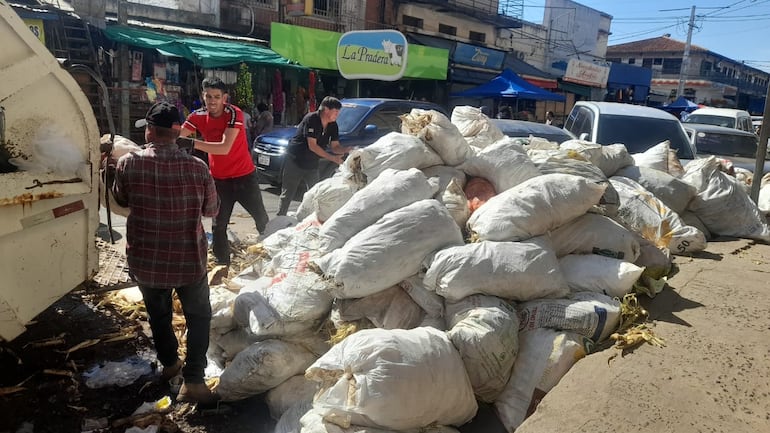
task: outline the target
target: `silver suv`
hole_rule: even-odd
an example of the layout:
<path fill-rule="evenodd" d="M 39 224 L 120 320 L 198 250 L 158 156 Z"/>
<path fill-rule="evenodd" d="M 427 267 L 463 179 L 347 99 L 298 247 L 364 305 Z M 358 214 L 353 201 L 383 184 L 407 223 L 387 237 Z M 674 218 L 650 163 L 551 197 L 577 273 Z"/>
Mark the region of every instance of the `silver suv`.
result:
<path fill-rule="evenodd" d="M 572 109 L 563 128 L 581 139 L 604 145 L 620 143 L 625 145 L 629 153 L 640 153 L 661 142 L 669 140 L 671 149 L 675 149 L 680 160 L 686 161 L 694 159 L 696 151 L 680 121 L 672 115 L 659 109 L 637 105 L 610 102 L 578 101 Z"/>

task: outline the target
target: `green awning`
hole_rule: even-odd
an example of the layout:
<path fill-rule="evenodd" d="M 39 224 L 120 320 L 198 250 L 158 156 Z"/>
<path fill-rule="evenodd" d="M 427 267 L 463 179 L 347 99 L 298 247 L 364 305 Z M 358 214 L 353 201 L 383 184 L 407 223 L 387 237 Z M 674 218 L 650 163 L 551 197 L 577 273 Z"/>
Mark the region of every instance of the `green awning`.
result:
<path fill-rule="evenodd" d="M 175 55 L 186 59 L 203 68 L 213 68 L 222 67 L 245 63 L 302 69 L 307 69 L 288 60 L 267 47 L 234 40 L 197 37 L 151 31 L 122 25 L 113 25 L 105 28 L 104 33 L 110 40 L 134 46 L 159 50 L 165 54 Z"/>
<path fill-rule="evenodd" d="M 591 87 L 586 86 L 579 84 L 563 81 L 560 80 L 558 83 L 558 88 L 566 92 L 574 93 L 575 94 L 590 98 L 591 94 Z"/>
<path fill-rule="evenodd" d="M 337 46 L 342 33 L 272 22 L 271 27 L 271 48 L 278 53 L 303 65 L 313 68 L 331 70 L 338 70 L 337 61 Z M 441 80 L 446 80 L 449 50 L 424 46 L 411 43 L 408 48 L 409 52 L 404 78 L 415 78 Z"/>

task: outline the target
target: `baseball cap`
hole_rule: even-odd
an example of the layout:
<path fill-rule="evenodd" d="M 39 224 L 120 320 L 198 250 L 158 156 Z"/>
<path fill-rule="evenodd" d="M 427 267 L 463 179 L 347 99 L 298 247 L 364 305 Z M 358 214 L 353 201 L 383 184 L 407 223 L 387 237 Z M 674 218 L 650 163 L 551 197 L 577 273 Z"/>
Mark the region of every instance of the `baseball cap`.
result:
<path fill-rule="evenodd" d="M 144 119 L 140 119 L 135 122 L 135 127 L 140 128 L 144 127 L 149 124 L 154 126 L 166 128 L 172 128 L 176 125 L 180 125 L 180 115 L 178 109 L 173 105 L 166 102 L 160 102 L 153 105 L 148 111 Z"/>

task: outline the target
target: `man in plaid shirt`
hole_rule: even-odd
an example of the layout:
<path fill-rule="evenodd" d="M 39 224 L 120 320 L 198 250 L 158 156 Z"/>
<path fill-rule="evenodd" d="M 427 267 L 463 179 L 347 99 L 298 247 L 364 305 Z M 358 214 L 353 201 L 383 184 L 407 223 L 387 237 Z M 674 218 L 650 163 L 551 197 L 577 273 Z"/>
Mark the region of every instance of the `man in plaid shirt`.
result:
<path fill-rule="evenodd" d="M 144 119 L 137 121 L 137 126 L 145 126 L 146 147 L 142 150 L 128 153 L 117 161 L 113 190 L 116 202 L 131 209 L 127 221 L 126 254 L 131 277 L 136 280 L 145 302 L 158 359 L 164 367 L 162 377 L 167 380 L 177 375 L 182 368 L 182 362 L 178 356 L 178 343 L 172 327 L 172 291 L 175 290 L 181 302 L 187 326 L 187 355 L 183 371 L 184 382 L 179 393 L 178 400 L 211 403 L 215 398 L 204 382 L 211 313 L 207 275 L 207 239 L 202 223 L 202 216 L 211 217 L 216 215 L 219 203 L 214 182 L 205 163 L 181 150 L 176 143 L 180 127 L 180 117 L 177 107 L 167 103 L 157 103 L 151 107 Z"/>

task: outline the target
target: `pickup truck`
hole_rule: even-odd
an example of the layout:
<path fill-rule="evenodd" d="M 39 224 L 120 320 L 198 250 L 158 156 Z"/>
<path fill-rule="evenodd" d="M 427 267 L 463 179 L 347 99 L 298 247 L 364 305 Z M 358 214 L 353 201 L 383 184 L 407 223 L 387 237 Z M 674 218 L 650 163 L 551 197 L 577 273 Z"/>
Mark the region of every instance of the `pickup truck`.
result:
<path fill-rule="evenodd" d="M 96 236 L 99 225 L 99 198 L 98 175 L 100 156 L 99 131 L 91 104 L 73 77 L 33 34 L 7 2 L 0 2 L 0 38 L 3 42 L 3 54 L 0 59 L 0 102 L 0 185 L 0 276 L 0 341 L 10 341 L 25 331 L 25 326 L 40 313 L 73 289 L 93 279 L 99 268 L 99 253 Z M 41 163 L 46 150 L 40 143 L 46 138 L 60 150 L 81 159 L 83 170 L 70 174 L 44 169 L 18 169 L 18 162 Z M 41 137 L 44 131 L 49 131 L 48 137 Z"/>

